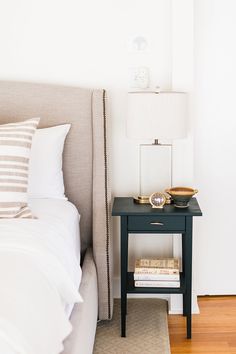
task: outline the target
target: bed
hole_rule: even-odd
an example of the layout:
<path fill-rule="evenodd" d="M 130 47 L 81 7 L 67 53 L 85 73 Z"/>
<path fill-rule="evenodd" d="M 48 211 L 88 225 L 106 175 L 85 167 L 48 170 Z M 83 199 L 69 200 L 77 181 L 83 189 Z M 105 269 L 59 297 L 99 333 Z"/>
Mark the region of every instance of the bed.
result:
<path fill-rule="evenodd" d="M 5 124 L 11 122 L 17 122 L 34 117 L 41 117 L 39 128 L 49 127 L 67 123 L 71 123 L 71 128 L 66 140 L 63 156 L 63 170 L 66 195 L 71 203 L 76 207 L 80 215 L 80 252 L 79 257 L 82 269 L 82 279 L 79 286 L 79 292 L 84 300 L 68 309 L 73 330 L 64 342 L 64 349 L 63 354 L 91 354 L 93 350 L 97 319 L 106 320 L 111 319 L 113 310 L 112 275 L 112 242 L 110 232 L 110 193 L 108 179 L 107 132 L 106 99 L 104 90 L 83 89 L 76 87 L 67 87 L 55 85 L 0 81 L 0 124 Z M 40 203 L 32 207 L 41 215 Z M 63 204 L 62 209 L 62 214 L 67 213 L 63 208 L 72 208 Z M 41 209 L 45 210 L 44 204 Z"/>

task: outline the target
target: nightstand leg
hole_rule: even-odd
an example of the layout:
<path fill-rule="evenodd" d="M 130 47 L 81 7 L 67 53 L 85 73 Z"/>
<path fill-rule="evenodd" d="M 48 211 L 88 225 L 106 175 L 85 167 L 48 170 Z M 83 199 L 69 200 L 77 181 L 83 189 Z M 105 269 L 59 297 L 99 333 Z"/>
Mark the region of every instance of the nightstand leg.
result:
<path fill-rule="evenodd" d="M 127 216 L 122 216 L 121 219 L 121 245 L 120 249 L 121 277 L 121 336 L 124 337 L 126 336 L 126 324 L 127 302 L 127 278 L 128 256 L 128 241 L 127 220 Z"/>
<path fill-rule="evenodd" d="M 186 217 L 186 232 L 184 236 L 185 248 L 185 267 L 186 287 L 185 304 L 185 308 L 187 319 L 187 338 L 190 339 L 191 337 L 191 331 L 192 309 L 192 217 Z"/>
<path fill-rule="evenodd" d="M 182 234 L 182 268 L 184 271 L 185 267 L 185 263 L 186 265 L 185 258 L 185 234 Z M 186 316 L 186 294 L 183 294 L 183 316 Z"/>

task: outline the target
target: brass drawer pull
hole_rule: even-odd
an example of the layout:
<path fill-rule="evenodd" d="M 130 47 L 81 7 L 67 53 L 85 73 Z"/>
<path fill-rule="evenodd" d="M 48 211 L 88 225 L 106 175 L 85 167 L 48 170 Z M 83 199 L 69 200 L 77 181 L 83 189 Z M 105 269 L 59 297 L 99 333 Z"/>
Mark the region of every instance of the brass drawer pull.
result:
<path fill-rule="evenodd" d="M 150 222 L 151 225 L 155 225 L 164 226 L 164 224 L 160 222 Z"/>

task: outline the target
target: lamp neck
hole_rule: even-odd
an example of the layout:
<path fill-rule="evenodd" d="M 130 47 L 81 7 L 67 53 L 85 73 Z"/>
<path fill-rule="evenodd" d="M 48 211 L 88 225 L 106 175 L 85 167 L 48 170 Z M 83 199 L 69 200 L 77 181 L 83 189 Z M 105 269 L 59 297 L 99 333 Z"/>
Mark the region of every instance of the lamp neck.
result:
<path fill-rule="evenodd" d="M 155 139 L 153 145 L 160 145 L 159 140 L 157 139 Z"/>

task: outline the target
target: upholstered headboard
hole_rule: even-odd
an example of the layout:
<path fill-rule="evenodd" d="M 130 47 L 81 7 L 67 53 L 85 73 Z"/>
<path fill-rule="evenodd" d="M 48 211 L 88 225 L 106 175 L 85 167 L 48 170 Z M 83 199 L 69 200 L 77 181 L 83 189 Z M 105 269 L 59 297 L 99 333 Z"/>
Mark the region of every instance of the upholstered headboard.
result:
<path fill-rule="evenodd" d="M 112 307 L 112 287 L 111 272 L 112 262 L 111 258 L 110 227 L 109 221 L 110 213 L 110 193 L 108 185 L 107 158 L 105 90 L 94 90 L 43 84 L 0 81 L 0 124 L 22 120 L 33 117 L 41 117 L 39 128 L 68 123 L 72 124 L 71 128 L 66 140 L 63 159 L 63 169 L 66 195 L 71 202 L 76 205 L 81 215 L 81 221 L 80 225 L 82 249 L 83 253 L 88 246 L 93 245 L 93 252 L 98 274 L 99 294 L 99 319 L 106 319 L 111 317 Z"/>

